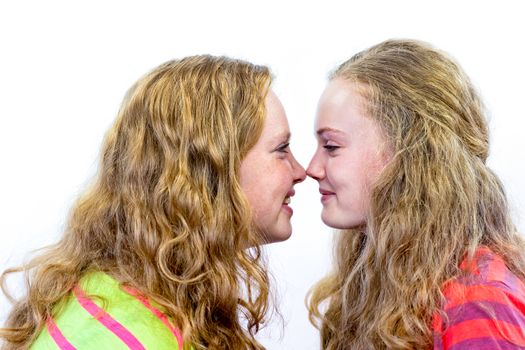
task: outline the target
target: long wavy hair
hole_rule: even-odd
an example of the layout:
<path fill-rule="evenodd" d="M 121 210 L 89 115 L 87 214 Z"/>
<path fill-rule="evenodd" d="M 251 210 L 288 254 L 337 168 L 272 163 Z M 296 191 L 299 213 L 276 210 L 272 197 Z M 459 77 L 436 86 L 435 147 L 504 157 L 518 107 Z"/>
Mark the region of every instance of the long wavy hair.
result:
<path fill-rule="evenodd" d="M 93 270 L 104 271 L 122 283 L 134 287 L 162 306 L 182 330 L 184 339 L 196 349 L 264 349 L 253 336 L 264 323 L 269 306 L 269 280 L 260 246 L 264 239 L 253 227 L 249 205 L 239 185 L 239 170 L 242 159 L 260 136 L 265 118 L 265 99 L 272 79 L 268 68 L 224 57 L 196 56 L 164 63 L 140 79 L 130 90 L 124 100 L 115 123 L 108 133 L 103 146 L 98 174 L 93 184 L 78 200 L 72 209 L 63 239 L 23 266 L 7 270 L 2 274 L 2 286 L 5 294 L 5 276 L 15 272 L 25 272 L 28 296 L 16 302 L 0 335 L 6 342 L 3 349 L 26 349 L 34 340 L 57 304 L 65 298 L 82 276 Z"/>
<path fill-rule="evenodd" d="M 521 278 L 525 278 L 524 243 L 511 220 L 504 190 L 499 180 L 486 164 L 489 148 L 488 128 L 482 103 L 466 74 L 454 60 L 425 43 L 409 40 L 388 40 L 357 54 L 336 69 L 330 79 L 341 78 L 357 85 L 365 100 L 367 115 L 380 125 L 393 156 L 373 186 L 366 230 L 343 230 L 337 234 L 334 252 L 335 260 L 333 271 L 317 283 L 310 292 L 308 302 L 311 322 L 320 329 L 322 349 L 422 349 L 431 347 L 433 340 L 431 321 L 435 314 L 445 316 L 441 308 L 444 298 L 441 288 L 445 281 L 460 276 L 459 264 L 465 258 L 472 259 L 477 248 L 485 245 L 504 258 L 509 268 Z"/>

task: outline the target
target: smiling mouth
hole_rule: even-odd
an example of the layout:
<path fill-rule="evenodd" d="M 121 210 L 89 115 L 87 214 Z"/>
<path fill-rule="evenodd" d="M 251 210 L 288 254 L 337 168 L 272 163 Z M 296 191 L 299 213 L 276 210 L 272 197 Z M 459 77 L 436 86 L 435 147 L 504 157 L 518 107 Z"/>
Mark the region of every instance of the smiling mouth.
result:
<path fill-rule="evenodd" d="M 293 187 L 286 195 L 283 201 L 283 205 L 287 205 L 290 204 L 291 200 L 291 197 L 295 195 L 295 190 L 294 192 Z"/>
<path fill-rule="evenodd" d="M 323 204 L 328 201 L 332 198 L 334 197 L 335 193 L 333 192 L 322 189 L 319 189 L 319 191 L 321 195 L 321 201 Z"/>
<path fill-rule="evenodd" d="M 327 190 L 320 189 L 319 192 L 322 193 L 320 194 L 324 196 L 325 195 L 333 195 L 336 193 L 329 191 L 325 191 Z"/>

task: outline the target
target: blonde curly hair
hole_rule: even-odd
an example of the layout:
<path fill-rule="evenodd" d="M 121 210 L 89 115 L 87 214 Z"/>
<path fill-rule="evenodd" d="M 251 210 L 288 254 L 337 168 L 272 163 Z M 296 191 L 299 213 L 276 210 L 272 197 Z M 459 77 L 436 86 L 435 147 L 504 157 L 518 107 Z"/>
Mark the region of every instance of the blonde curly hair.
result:
<path fill-rule="evenodd" d="M 444 282 L 459 275 L 458 267 L 463 257 L 472 257 L 477 247 L 486 246 L 504 258 L 510 269 L 521 278 L 525 278 L 524 243 L 512 222 L 502 184 L 486 164 L 489 148 L 488 129 L 481 100 L 463 70 L 450 57 L 424 43 L 411 40 L 388 40 L 357 54 L 339 66 L 330 78 L 344 79 L 357 85 L 366 103 L 367 115 L 378 122 L 394 155 L 374 185 L 365 233 L 358 230 L 344 230 L 338 234 L 335 249 L 335 266 L 331 273 L 316 284 L 310 292 L 308 301 L 311 321 L 321 329 L 322 349 L 425 349 L 432 345 L 431 319 L 435 313 L 442 314 L 443 295 L 441 289 Z"/>
<path fill-rule="evenodd" d="M 72 209 L 64 236 L 59 242 L 23 266 L 7 270 L 2 274 L 2 286 L 6 294 L 5 276 L 15 272 L 25 272 L 28 288 L 26 297 L 16 302 L 0 335 L 6 341 L 3 350 L 27 348 L 37 336 L 56 305 L 68 295 L 73 287 L 87 272 L 95 270 L 106 272 L 122 283 L 137 289 L 162 306 L 182 331 L 185 342 L 197 349 L 264 349 L 253 336 L 263 324 L 268 310 L 269 280 L 260 248 L 262 237 L 252 226 L 250 207 L 240 187 L 238 175 L 241 161 L 260 136 L 265 118 L 265 98 L 272 80 L 268 68 L 224 57 L 195 56 L 165 63 L 140 79 L 128 92 L 115 123 L 108 133 L 103 146 L 98 174 L 94 183 L 78 200 Z"/>

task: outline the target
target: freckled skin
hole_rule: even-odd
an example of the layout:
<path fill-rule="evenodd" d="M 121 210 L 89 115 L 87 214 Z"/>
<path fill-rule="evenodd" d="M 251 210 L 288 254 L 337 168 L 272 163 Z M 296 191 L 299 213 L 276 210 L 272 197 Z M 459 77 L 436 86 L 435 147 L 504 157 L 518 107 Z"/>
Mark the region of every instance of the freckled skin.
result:
<path fill-rule="evenodd" d="M 266 115 L 264 127 L 258 141 L 241 162 L 240 173 L 240 184 L 251 206 L 254 223 L 265 235 L 268 242 L 284 241 L 290 237 L 292 230 L 290 220 L 292 213 L 291 207 L 284 203 L 286 198 L 292 194 L 294 184 L 303 181 L 306 175 L 304 169 L 295 159 L 288 145 L 290 133 L 288 123 L 283 106 L 275 94 L 271 90 L 266 99 Z"/>

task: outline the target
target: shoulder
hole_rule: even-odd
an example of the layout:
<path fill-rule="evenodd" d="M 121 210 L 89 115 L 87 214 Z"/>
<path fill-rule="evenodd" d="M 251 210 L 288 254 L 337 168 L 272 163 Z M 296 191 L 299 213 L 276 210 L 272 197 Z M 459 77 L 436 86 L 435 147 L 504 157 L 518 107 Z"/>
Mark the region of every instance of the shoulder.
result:
<path fill-rule="evenodd" d="M 434 322 L 434 330 L 437 336 L 436 343 L 443 349 L 453 348 L 458 350 L 463 349 L 510 349 L 525 348 L 525 290 L 523 282 L 506 267 L 502 259 L 488 250 L 483 250 L 476 255 L 475 268 L 469 269 L 467 274 L 447 282 L 443 288 L 443 293 L 446 299 L 443 308 L 446 321 L 437 316 Z"/>
<path fill-rule="evenodd" d="M 452 308 L 462 304 L 479 301 L 502 303 L 512 304 L 523 311 L 522 307 L 525 302 L 525 286 L 524 282 L 508 269 L 502 258 L 486 248 L 480 248 L 476 253 L 473 261 L 467 263 L 465 260 L 460 267 L 464 274 L 449 281 L 443 286 L 442 290 L 446 300 L 445 308 Z"/>
<path fill-rule="evenodd" d="M 148 349 L 179 349 L 180 335 L 169 319 L 157 308 L 137 292 L 124 290 L 117 281 L 105 274 L 98 272 L 87 276 L 77 285 L 68 299 L 57 311 L 52 320 L 55 326 L 49 322 L 35 344 L 42 343 L 53 343 L 57 344 L 61 341 L 71 345 L 71 349 Z M 34 347 L 34 349 L 48 349 L 44 347 Z"/>

